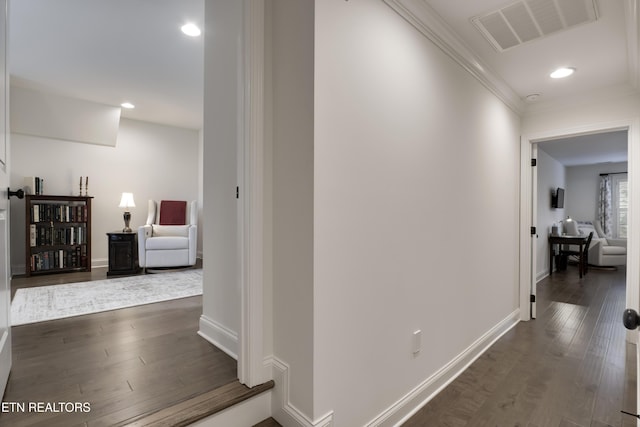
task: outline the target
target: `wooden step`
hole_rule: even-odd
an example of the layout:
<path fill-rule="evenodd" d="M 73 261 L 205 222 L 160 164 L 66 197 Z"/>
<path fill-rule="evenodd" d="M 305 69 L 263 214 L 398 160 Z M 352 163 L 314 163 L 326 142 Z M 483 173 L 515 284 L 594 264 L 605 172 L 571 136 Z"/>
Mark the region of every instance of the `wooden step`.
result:
<path fill-rule="evenodd" d="M 206 393 L 194 397 L 156 412 L 137 417 L 133 420 L 129 420 L 120 426 L 127 427 L 177 427 L 186 426 L 249 399 L 273 388 L 275 383 L 271 380 L 263 384 L 250 388 L 246 387 L 237 380 L 228 384 Z"/>

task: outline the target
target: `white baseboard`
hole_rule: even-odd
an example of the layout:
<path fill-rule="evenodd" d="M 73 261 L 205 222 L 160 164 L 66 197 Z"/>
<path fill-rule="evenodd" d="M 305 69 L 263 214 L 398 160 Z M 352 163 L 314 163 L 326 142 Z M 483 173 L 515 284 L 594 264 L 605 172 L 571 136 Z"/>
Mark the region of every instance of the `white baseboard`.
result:
<path fill-rule="evenodd" d="M 536 275 L 536 283 L 537 283 L 549 276 L 549 273 L 547 268 L 545 271 L 541 272 Z"/>
<path fill-rule="evenodd" d="M 485 334 L 455 358 L 386 410 L 368 423 L 367 427 L 376 427 L 399 426 L 407 420 L 425 405 L 443 389 L 463 372 L 496 341 L 520 321 L 520 310 L 517 309 Z"/>
<path fill-rule="evenodd" d="M 496 341 L 520 321 L 520 310 L 517 309 L 480 338 L 449 363 L 367 424 L 368 427 L 399 426 L 414 414 L 427 403 L 445 387 L 462 373 Z M 265 368 L 270 369 L 276 385 L 269 393 L 269 409 L 262 419 L 272 416 L 284 427 L 332 427 L 334 415 L 332 411 L 317 419 L 313 419 L 293 405 L 290 400 L 290 368 L 286 363 L 275 356 L 271 356 L 264 359 Z M 201 316 L 199 335 L 237 359 L 237 334 L 223 327 L 205 316 Z M 217 424 L 193 424 L 197 427 L 237 426 L 233 417 L 228 419 L 228 424 L 221 423 Z M 206 422 L 212 422 L 214 417 L 217 423 L 224 418 L 215 416 Z M 247 422 L 243 425 L 253 425 Z"/>
<path fill-rule="evenodd" d="M 272 416 L 284 427 L 333 427 L 333 412 L 330 412 L 320 418 L 313 420 L 297 408 L 290 402 L 289 395 L 290 386 L 289 379 L 290 368 L 286 363 L 274 356 L 271 356 L 265 359 L 265 366 L 272 369 L 272 376 L 277 386 L 273 389 L 272 402 Z"/>
<path fill-rule="evenodd" d="M 270 417 L 271 417 L 271 397 L 272 389 L 245 401 L 237 404 L 220 412 L 191 424 L 190 425 L 194 427 L 245 427 L 254 425 Z"/>
<path fill-rule="evenodd" d="M 106 258 L 101 258 L 99 259 L 92 259 L 91 266 L 92 264 L 92 268 L 95 268 L 108 267 L 108 259 Z"/>
<path fill-rule="evenodd" d="M 198 332 L 200 336 L 214 345 L 235 359 L 238 360 L 238 337 L 237 333 L 211 319 L 204 315 L 201 315 L 199 323 L 200 328 Z"/>

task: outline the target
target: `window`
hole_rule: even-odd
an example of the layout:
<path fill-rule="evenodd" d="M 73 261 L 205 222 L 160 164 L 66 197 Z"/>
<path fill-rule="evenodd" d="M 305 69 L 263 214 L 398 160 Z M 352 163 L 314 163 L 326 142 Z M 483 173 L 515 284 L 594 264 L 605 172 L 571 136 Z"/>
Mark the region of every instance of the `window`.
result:
<path fill-rule="evenodd" d="M 618 238 L 627 238 L 628 199 L 628 185 L 627 174 L 617 174 L 612 176 L 612 220 L 612 236 Z"/>

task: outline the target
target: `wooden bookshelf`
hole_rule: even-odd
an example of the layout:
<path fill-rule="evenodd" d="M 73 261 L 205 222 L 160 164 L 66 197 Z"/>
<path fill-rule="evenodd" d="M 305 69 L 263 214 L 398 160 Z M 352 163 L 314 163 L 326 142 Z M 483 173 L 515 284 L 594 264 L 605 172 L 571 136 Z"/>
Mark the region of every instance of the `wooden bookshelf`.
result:
<path fill-rule="evenodd" d="M 91 271 L 91 197 L 85 196 L 63 196 L 27 195 L 25 204 L 26 244 L 26 276 L 63 272 L 84 271 Z"/>

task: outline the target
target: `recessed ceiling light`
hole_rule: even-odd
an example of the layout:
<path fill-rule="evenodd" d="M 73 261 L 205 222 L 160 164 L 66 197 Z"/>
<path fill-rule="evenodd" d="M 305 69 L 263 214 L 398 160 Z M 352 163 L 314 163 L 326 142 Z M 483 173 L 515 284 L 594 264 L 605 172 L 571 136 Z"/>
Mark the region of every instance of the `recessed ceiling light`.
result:
<path fill-rule="evenodd" d="M 181 27 L 181 31 L 186 35 L 190 36 L 191 37 L 195 37 L 200 36 L 201 32 L 200 28 L 196 25 L 192 23 L 187 23 Z"/>
<path fill-rule="evenodd" d="M 526 96 L 525 99 L 528 102 L 534 102 L 538 100 L 541 95 L 542 94 L 537 93 L 533 93 Z"/>
<path fill-rule="evenodd" d="M 121 104 L 121 107 L 128 109 L 131 109 L 135 108 L 135 105 L 129 102 L 125 102 Z"/>
<path fill-rule="evenodd" d="M 558 79 L 567 77 L 573 74 L 576 70 L 575 68 L 571 67 L 561 67 L 552 72 L 550 75 L 551 78 Z"/>

